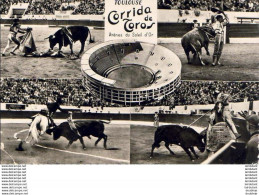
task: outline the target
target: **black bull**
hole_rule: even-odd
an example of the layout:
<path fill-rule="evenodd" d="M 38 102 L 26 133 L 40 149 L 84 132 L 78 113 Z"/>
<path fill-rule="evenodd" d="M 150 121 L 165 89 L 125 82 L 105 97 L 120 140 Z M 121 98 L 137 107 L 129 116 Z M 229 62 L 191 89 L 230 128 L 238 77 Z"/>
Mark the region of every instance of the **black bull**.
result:
<path fill-rule="evenodd" d="M 57 126 L 53 128 L 46 131 L 46 133 L 51 134 L 53 133 L 53 139 L 56 140 L 60 138 L 62 136 L 66 138 L 69 142 L 66 148 L 68 149 L 73 142 L 78 140 L 79 139 L 83 147 L 83 149 L 86 149 L 86 147 L 83 140 L 83 137 L 86 136 L 90 138 L 90 136 L 93 136 L 98 138 L 96 142 L 95 143 L 95 147 L 101 139 L 104 139 L 104 147 L 106 150 L 107 146 L 106 144 L 107 140 L 107 135 L 104 134 L 104 123 L 108 123 L 109 122 L 101 121 L 91 121 L 93 120 L 85 121 L 81 121 L 79 120 L 74 122 L 75 125 L 81 137 L 73 131 L 72 131 L 68 122 L 64 122 Z"/>
<path fill-rule="evenodd" d="M 210 27 L 198 27 L 188 32 L 182 37 L 181 42 L 183 48 L 187 57 L 188 62 L 189 64 L 191 63 L 190 59 L 189 54 L 191 51 L 193 54 L 193 61 L 197 56 L 199 59 L 201 64 L 204 65 L 205 65 L 201 58 L 202 50 L 203 46 L 205 48 L 207 55 L 210 55 L 208 47 L 209 45 L 209 37 L 215 37 L 215 33 L 213 29 Z"/>
<path fill-rule="evenodd" d="M 164 141 L 165 142 L 165 146 L 173 156 L 174 152 L 169 148 L 169 145 L 174 144 L 181 146 L 188 155 L 192 161 L 193 160 L 194 160 L 189 150 L 189 148 L 194 155 L 198 160 L 198 155 L 196 154 L 194 148 L 192 147 L 196 146 L 203 153 L 205 149 L 205 145 L 202 140 L 204 138 L 193 129 L 189 127 L 176 125 L 164 125 L 166 126 L 162 126 L 158 127 L 155 133 L 154 139 L 154 143 L 153 143 L 150 157 L 153 157 L 153 153 L 154 149 L 160 147 L 160 142 Z"/>
<path fill-rule="evenodd" d="M 69 45 L 70 45 L 71 53 L 72 55 L 73 53 L 73 42 L 80 41 L 81 43 L 81 49 L 79 53 L 79 55 L 84 52 L 85 43 L 88 37 L 88 35 L 90 36 L 89 43 L 93 43 L 94 41 L 91 36 L 91 35 L 90 31 L 88 27 L 80 26 L 68 26 L 68 27 L 60 29 L 53 35 L 51 35 L 48 37 L 50 45 L 50 49 L 51 47 L 52 51 L 56 44 L 59 44 L 59 50 L 60 52 L 63 46 L 65 47 Z"/>

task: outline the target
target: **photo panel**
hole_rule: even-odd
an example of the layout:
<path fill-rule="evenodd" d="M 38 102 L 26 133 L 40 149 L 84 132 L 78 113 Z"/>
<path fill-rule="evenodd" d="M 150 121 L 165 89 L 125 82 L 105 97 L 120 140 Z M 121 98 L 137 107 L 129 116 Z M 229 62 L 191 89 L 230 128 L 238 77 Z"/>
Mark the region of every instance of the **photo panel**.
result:
<path fill-rule="evenodd" d="M 257 162 L 257 155 L 258 137 L 257 133 L 258 123 L 258 82 L 208 81 L 194 81 L 182 80 L 173 93 L 165 97 L 161 100 L 153 101 L 146 105 L 141 107 L 135 107 L 131 115 L 132 122 L 131 129 L 131 164 L 244 164 Z"/>
<path fill-rule="evenodd" d="M 18 163 L 19 164 L 129 164 L 130 160 L 130 127 L 127 122 L 117 123 L 113 119 L 119 118 L 117 108 L 106 107 L 99 98 L 95 98 L 83 85 L 81 79 L 23 79 L 1 78 L 1 163 L 6 164 Z M 129 120 L 129 114 L 125 114 L 125 121 Z"/>

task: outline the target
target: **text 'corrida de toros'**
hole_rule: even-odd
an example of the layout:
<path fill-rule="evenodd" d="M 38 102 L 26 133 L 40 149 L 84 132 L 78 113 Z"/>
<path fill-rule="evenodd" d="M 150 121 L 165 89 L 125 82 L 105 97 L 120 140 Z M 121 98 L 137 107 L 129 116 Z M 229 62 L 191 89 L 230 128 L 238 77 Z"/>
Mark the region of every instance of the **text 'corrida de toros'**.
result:
<path fill-rule="evenodd" d="M 120 21 L 123 21 L 124 23 L 124 28 L 126 32 L 132 32 L 133 30 L 141 28 L 142 29 L 150 29 L 155 23 L 152 18 L 151 14 L 152 14 L 151 8 L 149 7 L 144 8 L 142 5 L 139 9 L 134 8 L 131 10 L 127 11 L 123 11 L 119 13 L 115 10 L 111 11 L 108 15 L 108 22 L 113 25 L 117 25 Z M 136 16 L 143 16 L 143 22 L 140 22 L 140 20 L 136 21 L 138 22 L 133 22 L 133 21 Z"/>

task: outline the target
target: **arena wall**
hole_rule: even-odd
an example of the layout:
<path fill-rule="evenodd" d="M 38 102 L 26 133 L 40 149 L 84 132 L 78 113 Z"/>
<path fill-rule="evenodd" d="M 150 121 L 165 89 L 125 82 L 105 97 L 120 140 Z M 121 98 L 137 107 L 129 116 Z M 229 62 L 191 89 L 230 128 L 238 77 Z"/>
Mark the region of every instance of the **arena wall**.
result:
<path fill-rule="evenodd" d="M 180 38 L 186 33 L 192 29 L 193 20 L 197 20 L 200 25 L 204 24 L 208 22 L 207 20 L 211 18 L 212 12 L 208 11 L 201 11 L 201 13 L 198 17 L 194 15 L 193 11 L 189 11 L 189 14 L 183 14 L 183 16 L 179 16 L 179 10 L 159 10 L 158 15 L 158 38 L 177 38 L 168 41 L 171 42 L 175 42 L 180 43 Z M 226 12 L 229 18 L 230 22 L 226 29 L 226 43 L 259 43 L 259 17 L 258 12 Z M 241 18 L 245 19 L 244 20 L 241 25 Z M 166 42 L 166 40 L 160 40 L 160 42 Z M 250 18 L 256 18 L 253 20 Z"/>
<path fill-rule="evenodd" d="M 214 108 L 214 104 L 209 104 L 207 105 L 183 105 L 175 106 L 174 109 L 170 109 L 170 106 L 148 106 L 142 107 L 138 106 L 128 107 L 104 107 L 101 109 L 100 107 L 96 107 L 82 106 L 79 108 L 75 106 L 68 106 L 62 105 L 62 109 L 73 110 L 79 109 L 83 112 L 100 113 L 112 113 L 116 114 L 121 113 L 130 114 L 128 113 L 145 114 L 151 114 L 157 112 L 161 113 L 176 114 L 202 114 Z M 3 111 L 31 111 L 38 112 L 42 109 L 46 108 L 46 105 L 31 104 L 7 103 L 0 103 L 1 109 Z M 247 111 L 259 113 L 259 101 L 253 101 L 253 103 L 247 102 L 240 102 L 230 103 L 230 107 L 234 112 L 234 114 L 238 114 L 238 112 L 243 111 Z"/>
<path fill-rule="evenodd" d="M 25 25 L 42 25 L 57 26 L 61 26 L 76 25 L 89 26 L 100 27 L 104 27 L 104 21 L 85 19 L 87 20 L 80 19 L 82 20 L 71 20 L 65 19 L 59 20 L 37 19 L 30 19 L 32 20 L 26 19 L 21 19 L 20 22 L 20 24 Z M 5 25 L 9 25 L 12 23 L 13 19 L 2 19 L 1 18 L 0 23 Z"/>
<path fill-rule="evenodd" d="M 107 113 L 90 113 L 86 112 L 84 113 L 73 113 L 73 119 L 97 119 L 110 120 L 108 119 L 117 120 L 124 120 L 141 121 L 152 122 L 154 119 L 154 114 L 148 114 L 136 113 L 132 114 L 128 113 L 129 114 L 121 113 L 123 114 Z M 180 123 L 184 124 L 188 124 L 192 122 L 201 116 L 202 115 L 170 114 L 159 114 L 159 121 L 161 122 Z M 4 119 L 27 119 L 34 115 L 38 113 L 37 111 L 1 111 L 1 118 Z M 57 112 L 54 117 L 54 119 L 64 119 L 64 121 L 67 117 L 67 113 Z M 202 120 L 200 120 L 197 126 L 206 126 L 208 122 L 208 116 L 204 116 Z"/>
<path fill-rule="evenodd" d="M 185 23 L 192 23 L 194 19 L 198 21 L 198 23 L 206 23 L 208 18 L 209 19 L 210 19 L 212 14 L 214 14 L 210 11 L 200 11 L 200 15 L 199 16 L 195 16 L 194 11 L 190 10 L 189 10 L 187 15 L 183 9 L 183 14 L 181 17 L 179 14 L 179 10 L 172 10 L 164 9 L 160 9 L 158 12 L 158 21 L 159 23 L 164 22 L 172 23 L 183 22 L 184 19 Z M 251 18 L 258 18 L 258 19 L 253 21 L 259 23 L 259 20 L 258 12 L 230 12 L 226 11 L 225 13 L 226 13 L 230 21 L 230 23 L 239 23 L 240 21 L 239 17 L 240 18 L 244 17 Z M 247 22 L 251 22 L 251 19 L 250 20 L 246 20 Z"/>

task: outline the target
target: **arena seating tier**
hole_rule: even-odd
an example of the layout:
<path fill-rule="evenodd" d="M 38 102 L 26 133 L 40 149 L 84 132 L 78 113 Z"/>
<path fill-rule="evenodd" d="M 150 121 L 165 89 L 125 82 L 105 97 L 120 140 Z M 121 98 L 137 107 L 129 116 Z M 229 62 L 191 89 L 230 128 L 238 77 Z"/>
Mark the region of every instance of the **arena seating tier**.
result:
<path fill-rule="evenodd" d="M 100 15 L 104 13 L 104 1 L 102 0 L 91 0 L 87 1 L 81 0 L 72 0 L 74 1 L 66 0 L 59 1 L 45 0 L 41 1 L 27 0 L 1 0 L 0 3 L 0 14 L 8 14 L 10 8 L 12 4 L 30 3 L 29 4 L 29 6 L 25 14 L 28 15 L 52 15 L 57 11 L 72 11 L 72 14 L 75 15 L 81 14 L 84 15 L 89 14 Z"/>
<path fill-rule="evenodd" d="M 5 103 L 41 104 L 46 104 L 47 101 L 54 99 L 59 95 L 63 96 L 63 105 L 84 106 L 90 106 L 94 107 L 101 106 L 124 106 L 119 104 L 113 104 L 92 96 L 90 92 L 84 86 L 81 79 L 22 79 L 2 78 L 0 86 L 0 102 Z M 231 102 L 239 102 L 259 100 L 258 90 L 259 92 L 259 82 L 233 82 L 211 81 L 181 81 L 181 86 L 171 94 L 162 99 L 157 101 L 144 103 L 145 106 L 159 106 L 163 105 L 167 106 L 186 105 L 191 105 L 198 104 L 202 105 L 214 103 L 215 95 L 215 90 L 218 89 L 223 92 L 227 93 L 231 95 Z"/>
<path fill-rule="evenodd" d="M 141 49 L 137 49 L 133 52 L 126 55 L 121 59 L 121 64 L 133 64 L 146 65 L 148 59 L 150 55 L 150 52 L 152 52 L 155 46 L 156 45 L 153 45 L 141 43 Z"/>
<path fill-rule="evenodd" d="M 219 0 L 202 0 L 198 1 L 190 0 L 158 0 L 158 8 L 161 9 L 170 9 L 187 10 L 206 11 L 211 10 L 212 7 L 220 7 L 221 5 L 221 1 Z M 245 0 L 241 1 L 231 0 L 227 0 L 229 1 L 224 1 L 223 8 L 226 11 L 230 11 L 251 12 L 258 12 L 259 10 L 259 1 L 257 0 Z"/>
<path fill-rule="evenodd" d="M 93 70 L 100 75 L 103 75 L 106 70 L 114 66 L 115 64 L 110 57 L 111 56 L 108 56 L 104 57 L 98 60 L 92 67 Z"/>

